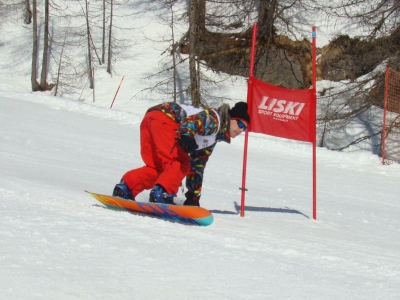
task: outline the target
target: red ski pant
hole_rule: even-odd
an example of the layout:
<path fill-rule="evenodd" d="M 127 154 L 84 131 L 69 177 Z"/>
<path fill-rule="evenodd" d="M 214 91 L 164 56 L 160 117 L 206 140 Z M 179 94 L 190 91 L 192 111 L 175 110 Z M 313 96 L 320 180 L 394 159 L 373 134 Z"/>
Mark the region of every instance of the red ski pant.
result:
<path fill-rule="evenodd" d="M 184 178 L 190 171 L 190 157 L 176 143 L 176 132 L 180 125 L 175 122 L 161 111 L 152 111 L 145 114 L 140 127 L 141 156 L 145 164 L 143 167 L 129 171 L 122 178 L 130 189 L 133 195 L 136 196 L 145 189 L 150 189 L 157 184 L 162 185 L 168 194 L 176 194 Z"/>

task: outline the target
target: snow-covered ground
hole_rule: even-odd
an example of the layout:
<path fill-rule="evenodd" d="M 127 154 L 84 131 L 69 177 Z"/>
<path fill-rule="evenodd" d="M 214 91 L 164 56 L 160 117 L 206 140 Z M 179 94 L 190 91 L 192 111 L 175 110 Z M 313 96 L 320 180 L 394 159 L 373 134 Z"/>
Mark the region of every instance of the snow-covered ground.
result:
<path fill-rule="evenodd" d="M 398 299 L 400 295 L 400 202 L 400 167 L 396 164 L 382 167 L 378 157 L 368 153 L 336 153 L 318 148 L 318 221 L 312 220 L 311 165 L 311 145 L 250 134 L 246 214 L 244 218 L 239 216 L 243 137 L 239 137 L 230 145 L 222 143 L 217 147 L 207 166 L 201 205 L 213 212 L 215 220 L 211 226 L 203 228 L 183 225 L 106 209 L 82 190 L 86 189 L 102 193 L 111 193 L 113 186 L 125 171 L 141 165 L 139 153 L 139 125 L 142 115 L 36 94 L 0 93 L 0 152 L 1 158 L 0 181 L 0 299 L 9 299 L 294 299 Z M 142 193 L 138 200 L 146 200 L 148 193 Z"/>
<path fill-rule="evenodd" d="M 3 24 L 4 42 L 0 48 L 2 57 L 0 71 L 0 299 L 14 300 L 127 299 L 324 299 L 396 300 L 400 298 L 400 168 L 399 164 L 381 165 L 379 157 L 367 150 L 341 153 L 317 149 L 317 220 L 312 220 L 312 192 L 311 145 L 250 133 L 249 144 L 245 218 L 239 217 L 244 136 L 238 136 L 231 144 L 219 143 L 207 166 L 201 205 L 214 213 L 214 223 L 207 227 L 193 227 L 107 209 L 87 194 L 83 190 L 109 194 L 124 172 L 142 164 L 139 152 L 139 124 L 147 108 L 161 101 L 164 96 L 139 92 L 154 83 L 155 79 L 143 80 L 145 76 L 157 73 L 161 50 L 166 48 L 156 41 L 156 35 L 166 35 L 168 30 L 149 13 L 131 18 L 149 40 L 142 40 L 130 50 L 130 58 L 118 65 L 112 79 L 100 67 L 96 72 L 96 102 L 92 102 L 91 94 L 85 91 L 82 96 L 83 101 L 52 97 L 47 93 L 30 93 L 30 49 L 20 58 L 21 52 L 12 51 L 12 38 L 19 41 L 30 36 L 22 24 Z M 213 93 L 237 101 L 246 99 L 246 78 L 233 78 L 214 88 Z M 318 33 L 327 33 L 320 41 L 335 35 L 335 22 L 318 28 Z M 123 75 L 125 77 L 113 107 L 108 109 Z M 144 192 L 137 199 L 146 201 L 149 194 Z M 187 80 L 183 67 L 180 79 Z M 301 23 L 305 16 L 297 16 Z"/>

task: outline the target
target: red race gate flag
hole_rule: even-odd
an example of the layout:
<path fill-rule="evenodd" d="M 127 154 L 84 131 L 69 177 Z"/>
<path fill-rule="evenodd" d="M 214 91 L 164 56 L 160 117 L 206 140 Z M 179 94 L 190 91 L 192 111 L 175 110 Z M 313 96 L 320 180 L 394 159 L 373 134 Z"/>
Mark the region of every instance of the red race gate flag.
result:
<path fill-rule="evenodd" d="M 306 89 L 300 90 L 278 87 L 259 80 L 254 77 L 250 77 L 249 84 L 250 93 L 249 97 L 251 122 L 249 130 L 253 132 L 261 133 L 283 138 L 309 142 L 313 142 L 315 138 L 315 116 L 314 112 L 315 100 L 315 91 L 312 89 Z"/>
<path fill-rule="evenodd" d="M 316 27 L 312 26 L 312 80 L 313 84 L 312 89 L 298 90 L 278 87 L 259 80 L 254 77 L 254 66 L 256 47 L 257 23 L 255 23 L 253 29 L 250 64 L 247 101 L 249 106 L 249 111 L 251 118 L 250 128 L 245 133 L 245 137 L 243 161 L 243 167 L 241 192 L 241 207 L 240 216 L 244 218 L 246 182 L 247 164 L 247 152 L 249 131 L 271 135 L 284 138 L 302 141 L 311 142 L 313 151 L 312 159 L 313 199 L 313 219 L 316 219 L 316 129 Z"/>

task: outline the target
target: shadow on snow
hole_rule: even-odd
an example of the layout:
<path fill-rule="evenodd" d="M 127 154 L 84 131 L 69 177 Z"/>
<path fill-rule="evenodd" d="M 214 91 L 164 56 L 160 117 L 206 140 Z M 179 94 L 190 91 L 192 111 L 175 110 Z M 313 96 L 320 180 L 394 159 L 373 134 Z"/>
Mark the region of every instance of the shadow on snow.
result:
<path fill-rule="evenodd" d="M 245 206 L 245 211 L 264 212 L 279 213 L 283 213 L 298 214 L 304 216 L 304 217 L 309 219 L 310 217 L 303 213 L 297 210 L 291 209 L 287 207 L 283 208 L 260 207 L 251 206 Z M 234 202 L 235 208 L 236 211 L 216 210 L 210 210 L 210 212 L 217 214 L 230 214 L 234 215 L 239 214 L 241 209 L 241 205 L 236 202 Z"/>

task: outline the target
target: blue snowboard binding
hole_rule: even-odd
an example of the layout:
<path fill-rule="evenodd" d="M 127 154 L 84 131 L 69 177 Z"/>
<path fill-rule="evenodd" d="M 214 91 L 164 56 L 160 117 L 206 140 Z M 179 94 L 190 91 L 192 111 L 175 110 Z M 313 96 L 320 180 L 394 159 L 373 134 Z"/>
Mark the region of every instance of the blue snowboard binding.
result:
<path fill-rule="evenodd" d="M 149 201 L 154 203 L 158 203 L 174 205 L 176 204 L 173 202 L 173 198 L 177 196 L 176 194 L 168 194 L 165 190 L 161 185 L 155 185 L 151 191 L 150 192 Z"/>
<path fill-rule="evenodd" d="M 132 194 L 130 190 L 127 186 L 123 180 L 121 180 L 121 182 L 115 186 L 113 191 L 112 196 L 135 201 L 135 197 Z"/>

